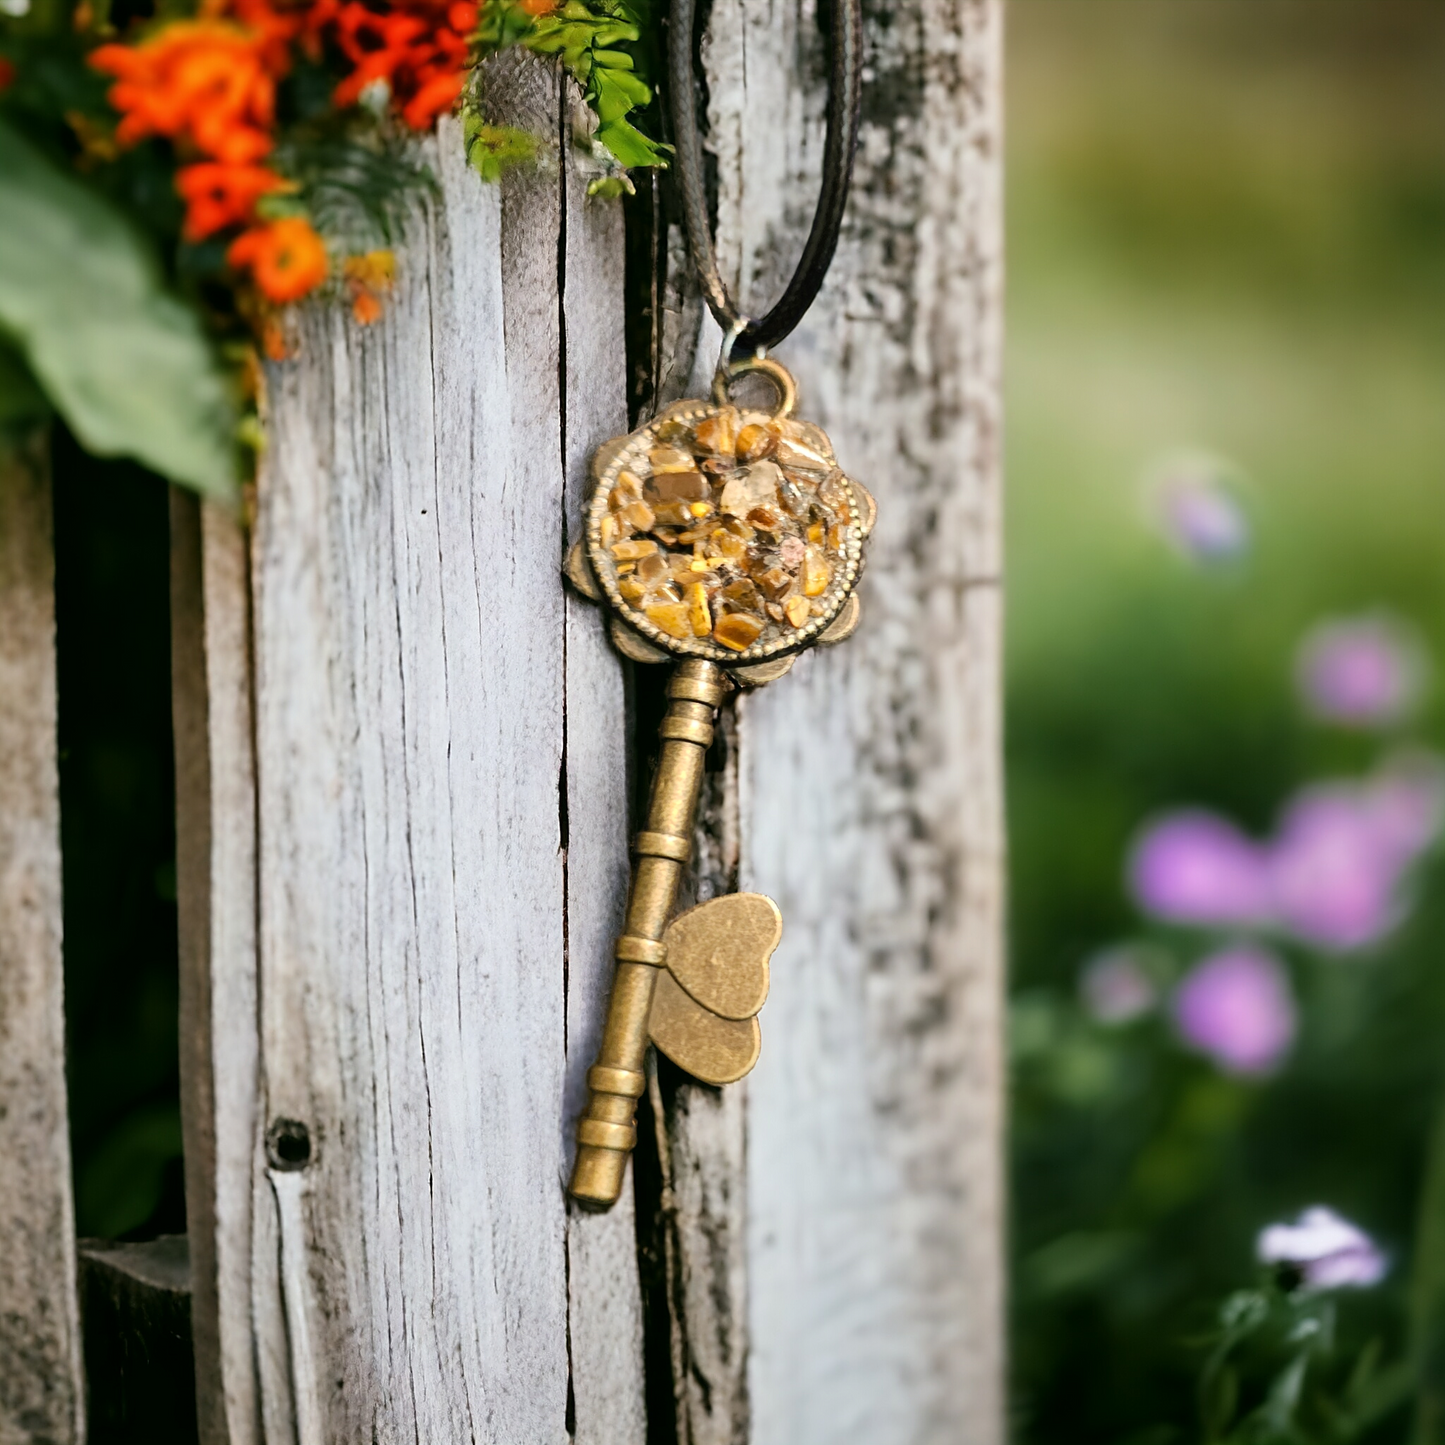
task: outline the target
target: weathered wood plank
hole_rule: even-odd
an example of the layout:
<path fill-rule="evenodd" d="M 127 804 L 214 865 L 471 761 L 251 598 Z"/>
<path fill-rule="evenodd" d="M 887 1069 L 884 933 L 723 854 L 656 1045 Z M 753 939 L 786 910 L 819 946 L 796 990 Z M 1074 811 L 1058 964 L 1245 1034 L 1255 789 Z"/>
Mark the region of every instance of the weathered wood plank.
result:
<path fill-rule="evenodd" d="M 608 642 L 601 610 L 569 590 L 565 595 L 566 927 L 567 1040 L 563 1143 L 570 1178 L 576 1119 L 586 1103 L 586 1072 L 596 1057 L 613 969 L 612 946 L 621 927 L 628 880 L 628 741 L 622 668 Z M 590 486 L 586 467 L 597 445 L 627 430 L 624 353 L 624 238 L 621 205 L 587 200 L 584 176 L 573 166 L 563 166 L 563 267 L 559 282 L 563 397 L 561 415 L 566 486 L 563 554 L 582 534 L 582 506 Z M 606 1214 L 589 1213 L 568 1202 L 569 1348 L 576 1445 L 643 1445 L 647 1432 L 642 1369 L 642 1328 L 631 1176 L 618 1203 Z M 588 115 L 570 85 L 564 92 L 564 122 L 574 132 L 588 125 Z"/>
<path fill-rule="evenodd" d="M 688 1321 L 691 1332 L 723 1334 L 747 1318 L 748 1398 L 736 1406 L 733 1428 L 749 1413 L 754 1445 L 891 1445 L 1002 1440 L 1001 879 L 999 656 L 998 366 L 1000 303 L 1000 8 L 995 0 L 914 0 L 868 8 L 869 62 L 862 141 L 848 225 L 823 297 L 779 355 L 798 375 L 803 412 L 826 427 L 847 467 L 877 493 L 881 513 L 863 589 L 864 625 L 844 649 L 805 658 L 785 681 L 740 705 L 741 883 L 777 897 L 786 925 L 763 1022 L 764 1054 L 746 1093 L 747 1292 L 718 1290 L 710 1306 L 731 1319 Z M 761 309 L 780 289 L 810 218 L 820 157 L 825 66 L 814 1 L 717 0 L 706 51 L 719 186 L 718 250 L 747 308 Z M 677 1111 L 674 1158 L 725 1154 L 730 1145 L 701 1138 L 687 1109 Z"/>
<path fill-rule="evenodd" d="M 253 755 L 247 542 L 238 516 L 175 488 L 171 494 L 172 693 L 177 783 L 177 872 L 180 973 L 180 1063 L 199 1437 L 203 1445 L 259 1445 L 260 1430 L 251 1320 L 252 1185 L 257 1101 L 255 779 Z"/>
<path fill-rule="evenodd" d="M 456 127 L 446 123 L 430 157 L 442 194 L 401 255 L 401 279 L 385 320 L 369 331 L 319 308 L 303 318 L 299 360 L 273 370 L 254 554 L 263 1121 L 274 1140 L 256 1227 L 256 1315 L 267 1440 L 640 1441 L 640 1329 L 627 1218 L 570 1219 L 563 1198 L 570 1130 L 564 1098 L 601 1006 L 589 982 L 603 966 L 626 865 L 621 678 L 593 619 L 571 614 L 559 581 L 569 489 L 575 506 L 583 450 L 614 425 L 622 394 L 623 353 L 591 337 L 615 307 L 617 226 L 564 199 L 555 143 L 564 117 L 555 73 L 522 56 L 491 71 L 512 123 L 532 124 L 550 145 L 538 167 L 486 189 L 465 166 Z M 560 370 L 562 256 L 574 285 L 565 307 L 576 360 Z"/>
<path fill-rule="evenodd" d="M 77 1445 L 85 1436 L 64 1051 L 53 546 L 48 450 L 39 436 L 24 443 L 0 445 L 0 1237 L 6 1260 L 0 1271 L 0 1445 Z"/>

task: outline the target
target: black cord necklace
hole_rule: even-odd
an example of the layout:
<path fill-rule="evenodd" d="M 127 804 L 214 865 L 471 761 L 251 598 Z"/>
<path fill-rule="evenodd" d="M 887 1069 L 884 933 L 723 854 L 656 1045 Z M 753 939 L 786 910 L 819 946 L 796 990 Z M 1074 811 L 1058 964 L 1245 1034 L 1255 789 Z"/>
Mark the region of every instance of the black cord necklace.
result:
<path fill-rule="evenodd" d="M 697 114 L 698 98 L 694 59 L 695 0 L 673 0 L 668 28 L 669 82 L 676 157 L 675 170 L 691 255 L 709 309 L 732 342 L 722 361 L 727 362 L 733 349 L 744 355 L 774 348 L 794 330 L 817 296 L 833 257 L 844 215 L 858 137 L 862 60 L 861 0 L 830 0 L 831 32 L 830 81 L 821 190 L 810 232 L 796 269 L 778 302 L 757 322 L 743 316 L 719 274 L 711 231 Z"/>
<path fill-rule="evenodd" d="M 765 351 L 788 336 L 816 297 L 835 250 L 844 211 L 858 129 L 861 32 L 859 0 L 832 0 L 832 69 L 822 193 L 801 261 L 777 305 L 758 323 L 741 316 L 719 275 L 708 225 L 692 59 L 693 0 L 673 0 L 670 47 L 678 174 L 692 253 L 709 306 L 726 333 L 711 399 L 678 401 L 632 434 L 608 441 L 593 455 L 585 538 L 569 554 L 565 574 L 580 592 L 608 608 L 610 636 L 620 653 L 637 663 L 675 663 L 644 830 L 634 838 L 635 866 L 604 1033 L 582 1119 L 570 1193 L 591 1206 L 608 1207 L 621 1191 L 650 1045 L 702 1081 L 720 1086 L 745 1076 L 758 1058 L 762 1040 L 757 1017 L 768 991 L 769 959 L 781 936 L 782 919 L 771 899 L 750 892 L 718 897 L 673 918 L 678 888 L 691 855 L 700 787 L 716 709 L 733 688 L 756 688 L 784 676 L 802 650 L 844 641 L 859 624 L 857 582 L 876 510 L 867 489 L 843 474 L 823 429 L 793 417 L 796 383 Z M 762 374 L 778 392 L 771 412 L 733 403 L 730 384 L 746 371 Z"/>

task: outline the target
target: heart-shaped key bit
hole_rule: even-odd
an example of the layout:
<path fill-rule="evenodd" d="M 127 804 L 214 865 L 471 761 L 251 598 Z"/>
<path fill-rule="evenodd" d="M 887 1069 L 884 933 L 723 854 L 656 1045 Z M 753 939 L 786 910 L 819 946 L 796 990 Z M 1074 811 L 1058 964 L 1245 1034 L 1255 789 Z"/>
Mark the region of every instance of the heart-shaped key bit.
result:
<path fill-rule="evenodd" d="M 751 1070 L 760 1054 L 761 1034 L 755 1016 L 768 996 L 770 957 L 781 938 L 782 920 L 775 903 L 764 895 L 744 893 L 717 898 L 681 914 L 668 928 L 663 939 L 666 967 L 656 982 L 648 1029 L 656 1046 L 682 1068 L 704 1082 L 720 1085 L 736 1081 Z"/>
<path fill-rule="evenodd" d="M 761 1051 L 761 1034 L 757 1018 L 735 1020 L 722 1018 L 696 1003 L 665 970 L 657 978 L 649 1019 L 649 1032 L 656 1047 L 697 1080 L 718 1086 L 735 1082 L 751 1071 Z"/>
<path fill-rule="evenodd" d="M 769 989 L 769 961 L 782 936 L 782 917 L 775 903 L 764 894 L 739 893 L 716 898 L 682 913 L 668 926 L 663 939 L 667 969 L 688 994 L 702 1007 L 726 1019 L 739 1020 L 753 1017 L 763 1006 Z"/>

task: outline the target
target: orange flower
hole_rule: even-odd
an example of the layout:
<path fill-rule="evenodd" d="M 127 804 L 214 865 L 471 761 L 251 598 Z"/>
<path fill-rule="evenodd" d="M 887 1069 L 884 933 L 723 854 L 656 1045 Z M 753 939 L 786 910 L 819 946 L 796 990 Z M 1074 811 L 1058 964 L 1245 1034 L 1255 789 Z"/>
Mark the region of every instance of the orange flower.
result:
<path fill-rule="evenodd" d="M 262 66 L 256 45 L 242 32 L 224 22 L 204 21 L 174 21 L 137 46 L 111 44 L 98 47 L 89 57 L 90 66 L 117 77 L 107 96 L 122 116 L 115 137 L 127 146 L 152 135 L 191 140 L 202 153 L 231 164 L 253 163 L 272 149 L 271 129 L 274 119 L 274 79 Z"/>
<path fill-rule="evenodd" d="M 199 162 L 179 169 L 175 179 L 176 190 L 188 204 L 183 237 L 193 243 L 229 226 L 246 224 L 254 219 L 256 203 L 263 195 L 291 189 L 291 183 L 273 170 L 257 165 L 229 165 L 218 162 Z"/>
<path fill-rule="evenodd" d="M 336 0 L 335 38 L 342 53 L 353 65 L 352 73 L 337 85 L 333 98 L 338 105 L 353 105 L 370 86 L 382 81 L 405 122 L 415 130 L 426 129 L 456 102 L 464 82 L 471 33 L 476 28 L 478 7 L 474 0 L 397 0 L 387 9 L 375 9 L 361 0 Z"/>
<path fill-rule="evenodd" d="M 264 67 L 271 76 L 279 79 L 289 72 L 291 65 L 290 46 L 316 23 L 317 12 L 324 10 L 324 4 L 316 3 L 277 10 L 268 0 L 203 0 L 202 14 L 231 17 L 248 33 Z"/>
<path fill-rule="evenodd" d="M 559 4 L 559 0 L 519 0 L 519 6 L 525 13 L 534 18 L 540 18 L 554 13 Z"/>
<path fill-rule="evenodd" d="M 323 282 L 329 273 L 329 263 L 324 243 L 308 221 L 300 217 L 289 217 L 252 227 L 231 243 L 227 253 L 227 261 L 238 270 L 249 269 L 256 286 L 267 299 L 279 305 L 298 300 Z"/>
<path fill-rule="evenodd" d="M 381 317 L 384 311 L 383 298 L 391 291 L 395 277 L 395 256 L 391 250 L 378 250 L 346 258 L 343 267 L 343 272 L 352 300 L 352 313 L 358 324 L 369 325 Z"/>

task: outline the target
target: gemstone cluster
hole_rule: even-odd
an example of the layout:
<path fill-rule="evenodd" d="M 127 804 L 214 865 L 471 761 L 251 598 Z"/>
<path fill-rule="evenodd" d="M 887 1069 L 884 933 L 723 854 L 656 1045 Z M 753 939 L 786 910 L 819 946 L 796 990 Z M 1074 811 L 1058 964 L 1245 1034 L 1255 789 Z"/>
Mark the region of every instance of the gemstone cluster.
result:
<path fill-rule="evenodd" d="M 834 617 L 856 583 L 870 499 L 839 470 L 826 434 L 810 423 L 694 401 L 672 408 L 601 460 L 589 513 L 589 552 L 599 581 L 625 622 L 668 650 L 738 663 L 791 651 L 815 638 Z"/>

